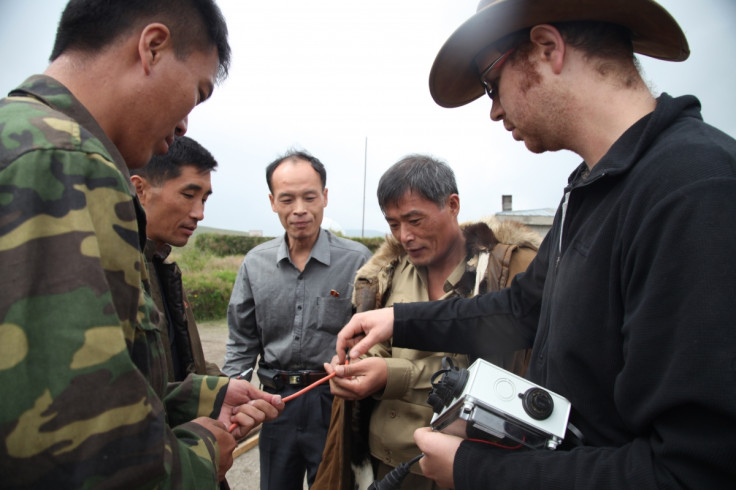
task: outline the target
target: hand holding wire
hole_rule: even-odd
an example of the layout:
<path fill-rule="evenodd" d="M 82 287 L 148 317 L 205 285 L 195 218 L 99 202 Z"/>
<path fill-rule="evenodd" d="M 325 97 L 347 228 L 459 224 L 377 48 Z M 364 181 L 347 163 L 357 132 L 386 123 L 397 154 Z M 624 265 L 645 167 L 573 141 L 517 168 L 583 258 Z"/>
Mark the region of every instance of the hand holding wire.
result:
<path fill-rule="evenodd" d="M 297 392 L 282 399 L 284 403 L 285 403 L 311 390 L 317 386 L 324 383 L 328 381 L 335 376 L 335 372 L 332 373 L 317 381 Z M 234 430 L 238 427 L 238 423 L 234 423 L 228 428 L 228 432 L 232 432 Z M 347 356 L 344 365 L 349 364 L 350 358 Z"/>

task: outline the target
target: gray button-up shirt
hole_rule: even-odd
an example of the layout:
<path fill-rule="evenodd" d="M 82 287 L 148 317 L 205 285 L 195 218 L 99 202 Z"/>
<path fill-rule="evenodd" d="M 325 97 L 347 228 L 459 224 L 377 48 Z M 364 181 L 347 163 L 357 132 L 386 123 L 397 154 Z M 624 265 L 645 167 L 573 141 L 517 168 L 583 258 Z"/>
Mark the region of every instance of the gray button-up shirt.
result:
<path fill-rule="evenodd" d="M 371 252 L 360 243 L 338 237 L 322 229 L 302 272 L 291 263 L 287 243 L 284 236 L 259 245 L 247 253 L 239 271 L 228 308 L 229 336 L 223 370 L 228 376 L 236 376 L 255 366 L 259 353 L 269 367 L 281 370 L 323 370 L 323 362 L 329 362 L 335 354 L 336 335 L 352 316 L 351 300 L 355 273 L 371 256 Z M 250 379 L 252 372 L 245 377 Z"/>

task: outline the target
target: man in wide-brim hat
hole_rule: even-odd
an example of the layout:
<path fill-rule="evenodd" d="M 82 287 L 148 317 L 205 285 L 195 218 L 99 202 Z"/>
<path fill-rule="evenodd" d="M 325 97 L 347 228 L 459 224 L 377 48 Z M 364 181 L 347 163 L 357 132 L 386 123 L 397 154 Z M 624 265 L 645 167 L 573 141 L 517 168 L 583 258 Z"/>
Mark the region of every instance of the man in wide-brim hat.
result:
<path fill-rule="evenodd" d="M 527 379 L 567 398 L 573 404 L 567 435 L 559 449 L 516 450 L 464 439 L 423 428 L 413 434 L 424 456 L 419 463 L 425 475 L 446 488 L 733 488 L 736 472 L 733 457 L 736 452 L 736 332 L 734 328 L 736 276 L 727 266 L 736 247 L 736 140 L 701 121 L 700 102 L 692 96 L 653 95 L 640 76 L 634 52 L 676 62 L 688 58 L 688 42 L 674 19 L 659 5 L 649 0 L 482 0 L 475 15 L 456 30 L 437 54 L 428 82 L 435 101 L 445 107 L 458 107 L 486 94 L 491 98 L 491 116 L 534 152 L 572 150 L 584 160 L 571 175 L 553 225 L 526 273 L 518 274 L 509 288 L 470 299 L 398 304 L 392 308 L 355 315 L 338 337 L 337 352 L 340 363 L 347 345 L 354 360 L 374 344 L 392 337 L 393 347 L 463 353 L 480 357 L 532 346 Z"/>
<path fill-rule="evenodd" d="M 479 72 L 505 52 L 504 41 L 508 43 L 512 39 L 503 39 L 539 24 L 581 21 L 599 21 L 624 26 L 629 31 L 634 52 L 669 61 L 685 61 L 690 54 L 686 37 L 675 20 L 663 7 L 650 0 L 566 0 L 556 1 L 534 0 L 481 0 L 476 13 L 455 31 L 446 42 L 437 55 L 430 74 L 430 92 L 437 103 L 444 107 L 458 107 L 474 100 L 485 92 L 479 80 Z"/>

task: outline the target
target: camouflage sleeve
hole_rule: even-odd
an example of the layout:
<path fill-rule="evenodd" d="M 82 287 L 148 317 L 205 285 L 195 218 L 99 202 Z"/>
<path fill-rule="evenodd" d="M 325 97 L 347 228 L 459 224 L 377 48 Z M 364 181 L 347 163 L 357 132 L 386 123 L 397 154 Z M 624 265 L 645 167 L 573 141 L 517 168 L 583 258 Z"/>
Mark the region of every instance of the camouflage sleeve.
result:
<path fill-rule="evenodd" d="M 86 151 L 82 140 L 77 151 L 47 149 L 26 152 L 10 163 L 0 165 L 0 429 L 0 472 L 3 488 L 83 488 L 102 486 L 121 488 L 215 488 L 218 456 L 213 435 L 193 422 L 172 430 L 167 426 L 163 403 L 149 382 L 132 361 L 131 346 L 141 326 L 140 308 L 144 301 L 140 286 L 142 265 L 138 249 L 136 217 L 124 176 L 98 150 Z M 79 138 L 79 127 L 64 121 L 38 117 L 37 128 L 8 137 L 7 126 L 0 125 L 0 150 L 46 136 L 43 131 L 69 132 L 69 139 Z M 197 389 L 210 397 L 218 388 L 206 383 Z"/>
<path fill-rule="evenodd" d="M 169 419 L 169 423 L 173 426 L 181 424 L 198 417 L 205 416 L 217 419 L 227 390 L 229 378 L 224 377 L 190 374 L 182 381 L 178 383 L 170 383 L 164 401 Z"/>

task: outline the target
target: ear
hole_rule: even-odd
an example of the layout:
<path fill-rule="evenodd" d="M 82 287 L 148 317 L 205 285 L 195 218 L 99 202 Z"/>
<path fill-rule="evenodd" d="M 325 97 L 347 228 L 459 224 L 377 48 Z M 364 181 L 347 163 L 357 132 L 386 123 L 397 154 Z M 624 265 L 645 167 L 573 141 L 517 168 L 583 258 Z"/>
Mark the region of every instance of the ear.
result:
<path fill-rule="evenodd" d="M 328 189 L 326 188 L 324 188 L 323 193 L 324 207 L 326 207 L 328 203 Z"/>
<path fill-rule="evenodd" d="M 460 202 L 458 194 L 454 193 L 447 198 L 446 205 L 449 209 L 453 216 L 457 217 L 459 213 L 460 207 Z"/>
<path fill-rule="evenodd" d="M 147 179 L 138 175 L 132 175 L 130 178 L 135 188 L 137 195 L 142 206 L 145 207 L 147 203 L 149 195 L 149 190 L 151 189 L 151 185 Z"/>
<path fill-rule="evenodd" d="M 162 51 L 171 46 L 171 35 L 167 26 L 160 23 L 152 23 L 145 26 L 139 37 L 138 46 L 138 52 L 145 74 L 149 75 L 154 66 L 160 61 Z"/>
<path fill-rule="evenodd" d="M 273 195 L 274 194 L 269 194 L 269 199 L 271 206 L 273 212 L 277 212 L 275 206 L 275 199 Z"/>
<path fill-rule="evenodd" d="M 542 61 L 550 64 L 551 68 L 555 74 L 559 74 L 562 70 L 565 57 L 565 43 L 560 33 L 554 26 L 547 24 L 543 24 L 532 27 L 530 34 L 530 41 L 540 50 Z"/>

